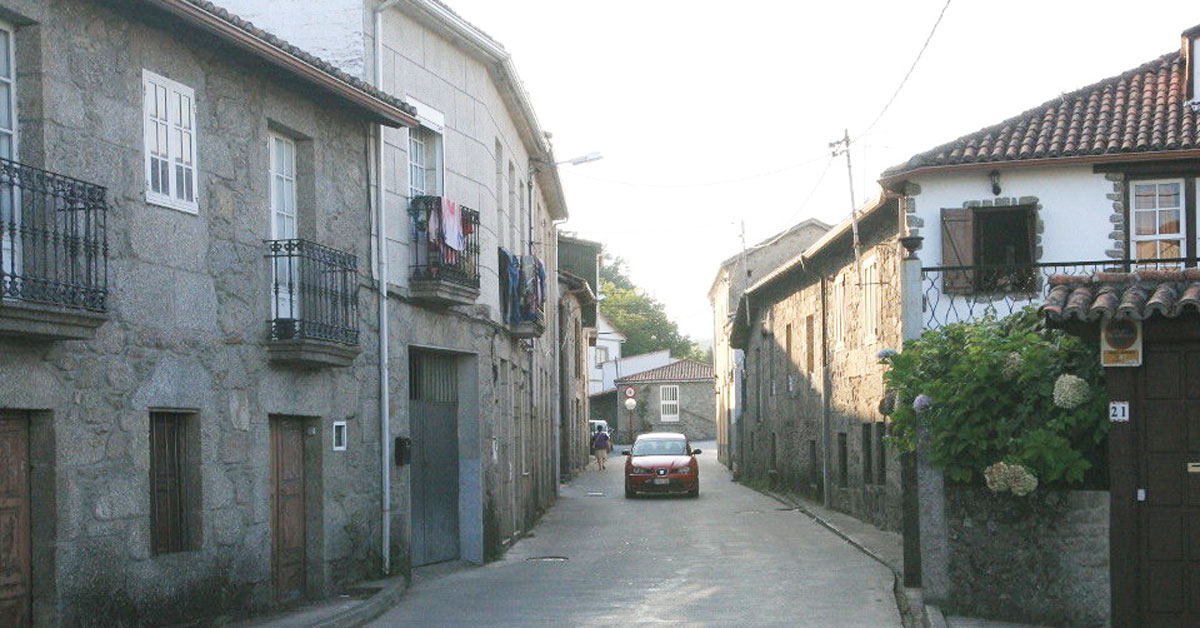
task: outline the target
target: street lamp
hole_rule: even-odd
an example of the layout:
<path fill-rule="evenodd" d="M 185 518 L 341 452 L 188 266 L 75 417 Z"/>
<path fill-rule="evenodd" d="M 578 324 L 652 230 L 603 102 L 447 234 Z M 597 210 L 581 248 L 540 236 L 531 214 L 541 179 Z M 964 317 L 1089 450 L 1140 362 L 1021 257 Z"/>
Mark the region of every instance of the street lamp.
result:
<path fill-rule="evenodd" d="M 579 165 L 599 160 L 603 158 L 602 154 L 598 152 L 590 152 L 588 154 L 561 161 L 555 162 L 554 165 L 568 164 L 573 165 Z"/>

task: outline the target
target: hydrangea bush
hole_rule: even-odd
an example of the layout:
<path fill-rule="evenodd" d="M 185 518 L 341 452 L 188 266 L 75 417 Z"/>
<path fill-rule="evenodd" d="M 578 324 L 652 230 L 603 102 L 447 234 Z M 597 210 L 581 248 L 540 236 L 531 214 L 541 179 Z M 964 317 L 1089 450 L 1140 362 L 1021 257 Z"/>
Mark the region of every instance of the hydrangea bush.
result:
<path fill-rule="evenodd" d="M 1097 343 L 1084 341 L 1059 330 L 1048 329 L 1032 306 L 1003 319 L 991 315 L 925 332 L 920 339 L 907 343 L 903 351 L 889 358 L 885 382 L 899 396 L 892 417 L 891 442 L 908 452 L 915 448 L 918 424 L 928 426 L 931 438 L 931 460 L 954 482 L 976 482 L 982 476 L 992 485 L 992 476 L 1003 479 L 1004 490 L 1023 495 L 1040 485 L 1080 484 L 1090 469 L 1103 464 L 1108 426 Z"/>

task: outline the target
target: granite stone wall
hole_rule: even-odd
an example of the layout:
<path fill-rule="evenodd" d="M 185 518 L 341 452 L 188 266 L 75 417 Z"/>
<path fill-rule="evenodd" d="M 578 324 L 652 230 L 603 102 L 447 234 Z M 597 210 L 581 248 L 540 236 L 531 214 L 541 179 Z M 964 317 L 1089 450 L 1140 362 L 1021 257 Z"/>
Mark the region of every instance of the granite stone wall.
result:
<path fill-rule="evenodd" d="M 711 381 L 705 380 L 698 382 L 670 382 L 635 384 L 637 407 L 631 412 L 622 405 L 618 408 L 620 428 L 625 431 L 625 426 L 631 426 L 633 433 L 629 440 L 639 434 L 650 432 L 681 432 L 693 441 L 715 439 L 715 398 Z M 679 421 L 663 421 L 661 413 L 660 388 L 665 385 L 679 386 Z M 618 384 L 618 396 L 623 404 L 625 384 Z"/>
<path fill-rule="evenodd" d="M 944 610 L 957 614 L 1016 622 L 1069 627 L 1109 626 L 1110 620 L 1109 535 L 1110 498 L 1107 491 L 1038 490 L 1027 498 L 993 494 L 985 488 L 947 484 L 945 489 L 948 538 L 950 598 Z"/>

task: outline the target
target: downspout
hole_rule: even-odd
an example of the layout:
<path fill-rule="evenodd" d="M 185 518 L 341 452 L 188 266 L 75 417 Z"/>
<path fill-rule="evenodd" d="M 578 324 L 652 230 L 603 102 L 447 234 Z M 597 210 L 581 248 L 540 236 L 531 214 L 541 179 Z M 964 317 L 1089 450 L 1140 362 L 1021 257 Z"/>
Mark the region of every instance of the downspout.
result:
<path fill-rule="evenodd" d="M 381 522 L 381 562 L 383 575 L 390 575 L 391 504 L 390 451 L 390 390 L 388 304 L 387 290 L 389 270 L 386 240 L 386 219 L 383 172 L 385 168 L 383 146 L 384 127 L 380 123 L 377 127 L 375 151 L 376 163 L 376 190 L 375 201 L 377 236 L 378 300 L 380 404 Z M 373 76 L 376 89 L 383 91 L 382 70 L 382 12 L 396 4 L 399 0 L 387 0 L 374 9 L 374 41 Z"/>
<path fill-rule="evenodd" d="M 830 508 L 831 498 L 830 458 L 831 454 L 831 429 L 832 411 L 831 400 L 832 378 L 830 371 L 830 354 L 828 346 L 828 334 L 827 330 L 828 318 L 827 279 L 822 275 L 820 279 L 821 311 L 821 338 L 823 383 L 822 398 L 822 435 L 824 452 L 822 456 L 823 504 L 826 508 Z"/>

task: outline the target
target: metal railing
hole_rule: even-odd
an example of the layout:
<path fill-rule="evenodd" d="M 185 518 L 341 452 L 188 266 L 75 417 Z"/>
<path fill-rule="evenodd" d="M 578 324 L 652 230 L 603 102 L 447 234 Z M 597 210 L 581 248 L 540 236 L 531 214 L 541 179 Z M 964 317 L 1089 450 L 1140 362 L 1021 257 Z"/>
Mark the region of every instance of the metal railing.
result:
<path fill-rule="evenodd" d="M 75 309 L 103 312 L 107 309 L 107 273 L 108 251 L 106 222 L 108 207 L 105 187 L 0 158 L 0 299 L 35 302 Z"/>
<path fill-rule="evenodd" d="M 1115 260 L 1061 262 L 990 266 L 956 266 L 928 267 L 922 269 L 924 327 L 934 329 L 956 322 L 966 321 L 986 313 L 1005 316 L 1029 305 L 1042 303 L 1052 287 L 1048 278 L 1054 275 L 1089 276 L 1098 272 L 1133 272 L 1140 269 L 1173 268 L 1196 265 L 1196 259 L 1173 258 L 1137 261 Z"/>
<path fill-rule="evenodd" d="M 416 281 L 443 281 L 478 290 L 480 285 L 479 246 L 479 212 L 463 206 L 459 206 L 463 247 L 461 251 L 455 249 L 447 243 L 446 232 L 442 225 L 442 196 L 419 196 L 412 199 L 409 210 L 412 229 L 412 247 L 411 280 Z"/>
<path fill-rule="evenodd" d="M 272 273 L 272 317 L 269 323 L 270 338 L 276 340 L 306 339 L 327 341 L 356 346 L 359 338 L 357 257 L 353 255 L 301 239 L 266 240 Z"/>

